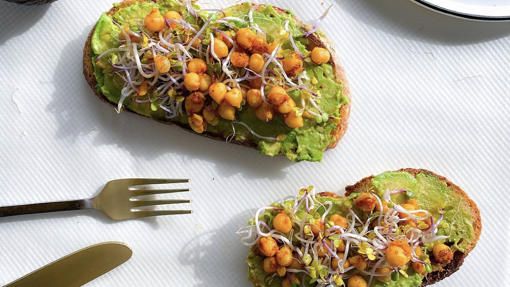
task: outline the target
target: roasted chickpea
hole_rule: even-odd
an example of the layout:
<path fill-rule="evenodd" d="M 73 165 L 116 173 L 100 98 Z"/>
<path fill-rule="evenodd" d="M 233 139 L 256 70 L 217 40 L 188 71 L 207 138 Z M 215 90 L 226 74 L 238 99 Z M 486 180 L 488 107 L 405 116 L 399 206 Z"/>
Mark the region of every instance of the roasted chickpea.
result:
<path fill-rule="evenodd" d="M 239 108 L 240 108 L 242 101 L 242 94 L 240 90 L 236 88 L 234 88 L 225 94 L 225 102 L 234 107 Z"/>
<path fill-rule="evenodd" d="M 195 92 L 186 97 L 185 101 L 185 105 L 186 113 L 189 116 L 196 113 L 200 113 L 204 106 L 205 102 L 205 98 L 201 93 Z"/>
<path fill-rule="evenodd" d="M 315 47 L 312 51 L 311 56 L 312 61 L 317 64 L 320 65 L 326 63 L 330 60 L 330 53 L 327 49 L 319 47 Z"/>
<path fill-rule="evenodd" d="M 247 98 L 246 100 L 248 104 L 252 107 L 257 108 L 261 104 L 263 100 L 262 99 L 261 93 L 259 89 L 250 89 L 247 93 Z"/>
<path fill-rule="evenodd" d="M 260 121 L 268 122 L 272 120 L 274 116 L 274 111 L 271 105 L 268 103 L 263 102 L 257 109 L 256 107 L 255 113 L 258 119 L 262 120 Z"/>
<path fill-rule="evenodd" d="M 279 249 L 276 254 L 276 258 L 279 265 L 282 266 L 286 267 L 291 265 L 292 261 L 292 253 L 289 247 L 285 246 Z"/>
<path fill-rule="evenodd" d="M 266 273 L 271 274 L 277 271 L 278 265 L 275 255 L 271 257 L 266 257 L 263 261 L 263 268 Z"/>
<path fill-rule="evenodd" d="M 244 87 L 242 87 L 240 88 L 243 100 L 245 100 L 246 102 L 247 94 L 248 90 Z"/>
<path fill-rule="evenodd" d="M 339 262 L 337 258 L 335 257 L 333 257 L 331 263 L 332 261 L 332 267 L 333 269 L 337 269 L 339 266 Z M 345 260 L 343 264 L 343 268 L 345 269 L 351 266 L 348 260 Z M 337 257 L 343 260 L 344 254 L 345 253 L 337 253 Z"/>
<path fill-rule="evenodd" d="M 367 265 L 366 259 L 364 258 L 360 255 L 357 255 L 350 258 L 349 257 L 349 261 L 350 265 L 351 265 L 357 268 L 357 269 L 364 270 L 366 269 Z"/>
<path fill-rule="evenodd" d="M 248 66 L 250 57 L 247 54 L 243 52 L 234 51 L 231 56 L 230 60 L 233 66 L 238 67 L 244 67 Z"/>
<path fill-rule="evenodd" d="M 263 58 L 262 55 L 258 54 L 252 54 L 249 59 L 249 69 L 253 70 L 254 72 L 258 73 L 262 72 L 262 70 L 264 66 L 265 63 Z"/>
<path fill-rule="evenodd" d="M 286 93 L 285 89 L 279 86 L 274 86 L 270 91 L 267 98 L 268 103 L 272 104 L 273 105 L 279 105 L 283 103 L 288 97 L 287 93 Z"/>
<path fill-rule="evenodd" d="M 380 202 L 382 203 L 382 207 L 383 209 L 382 213 L 385 214 L 387 213 L 389 209 L 388 207 L 388 203 L 389 202 L 385 201 Z M 379 202 L 377 202 L 375 206 L 375 209 L 380 212 L 381 212 L 381 208 L 379 204 Z"/>
<path fill-rule="evenodd" d="M 290 280 L 292 280 L 292 283 L 300 284 L 301 283 L 297 277 L 293 274 L 291 274 L 289 279 L 289 277 L 286 277 L 282 282 L 282 287 L 291 287 L 291 282 Z"/>
<path fill-rule="evenodd" d="M 223 33 L 217 33 L 217 37 L 218 39 L 223 41 L 227 46 L 228 49 L 230 50 L 233 46 L 232 41 L 231 43 L 232 38 L 231 33 L 228 31 L 223 31 Z M 225 34 L 231 39 L 227 39 L 224 34 Z"/>
<path fill-rule="evenodd" d="M 162 74 L 167 73 L 170 69 L 171 65 L 169 59 L 166 57 L 161 55 L 157 55 L 154 57 L 154 61 L 155 65 L 161 75 Z"/>
<path fill-rule="evenodd" d="M 325 244 L 321 244 L 317 249 L 318 257 L 322 258 L 327 256 L 326 255 L 328 254 L 328 249 L 323 245 Z M 329 239 L 325 239 L 325 242 L 328 247 L 332 246 L 331 245 L 331 243 Z"/>
<path fill-rule="evenodd" d="M 214 40 L 214 52 L 219 59 L 224 58 L 228 56 L 228 48 L 226 44 L 222 41 L 216 38 Z"/>
<path fill-rule="evenodd" d="M 236 108 L 232 106 L 225 101 L 224 101 L 219 105 L 217 110 L 220 116 L 221 117 L 228 120 L 234 120 L 235 118 L 235 116 Z"/>
<path fill-rule="evenodd" d="M 278 276 L 282 277 L 286 275 L 285 274 L 287 273 L 287 271 L 286 267 L 282 266 L 280 266 L 277 268 L 277 272 Z"/>
<path fill-rule="evenodd" d="M 176 20 L 178 21 L 182 20 L 182 18 L 180 14 L 178 12 L 174 11 L 170 11 L 166 13 L 165 12 L 164 17 L 163 15 L 164 19 L 172 20 Z M 179 24 L 175 22 L 171 21 L 169 21 L 170 27 L 173 29 L 175 29 Z"/>
<path fill-rule="evenodd" d="M 193 116 L 188 117 L 188 122 L 190 126 L 194 131 L 198 133 L 202 133 L 205 131 L 207 123 L 205 122 L 204 121 L 202 116 L 195 114 L 191 115 Z"/>
<path fill-rule="evenodd" d="M 139 86 L 138 90 L 138 94 L 139 96 L 143 96 L 147 94 L 148 89 L 148 85 L 147 81 L 143 81 L 141 85 Z"/>
<path fill-rule="evenodd" d="M 419 262 L 412 262 L 411 265 L 414 271 L 419 274 L 424 276 L 428 273 L 427 272 L 425 268 L 424 264 L 423 264 Z"/>
<path fill-rule="evenodd" d="M 219 122 L 219 116 L 217 112 L 213 109 L 211 105 L 204 107 L 203 112 L 204 120 L 205 118 L 206 122 L 214 126 L 216 126 Z"/>
<path fill-rule="evenodd" d="M 276 107 L 276 111 L 282 114 L 287 114 L 293 111 L 294 107 L 296 106 L 295 102 L 292 98 L 288 97 L 287 96 L 283 103 L 279 105 Z"/>
<path fill-rule="evenodd" d="M 190 91 L 195 91 L 199 90 L 200 86 L 200 77 L 198 74 L 190 72 L 191 73 L 187 73 L 184 79 L 184 84 L 187 90 Z"/>
<path fill-rule="evenodd" d="M 189 61 L 187 65 L 189 73 L 190 72 L 196 73 L 198 74 L 205 73 L 207 70 L 207 66 L 204 60 L 196 58 L 194 58 Z"/>
<path fill-rule="evenodd" d="M 292 229 L 292 221 L 289 216 L 285 213 L 282 212 L 277 215 L 276 216 L 273 220 L 273 225 L 275 229 L 283 233 L 287 233 L 291 231 Z"/>
<path fill-rule="evenodd" d="M 318 235 L 319 233 L 324 231 L 324 227 L 325 227 L 321 220 L 322 219 L 315 219 L 314 223 L 311 227 L 311 230 L 314 235 Z"/>
<path fill-rule="evenodd" d="M 302 116 L 297 116 L 296 111 L 291 111 L 285 116 L 284 120 L 285 124 L 291 128 L 299 128 L 303 126 L 304 125 Z"/>
<path fill-rule="evenodd" d="M 158 8 L 155 8 L 151 10 L 150 14 L 145 17 L 144 21 L 144 25 L 149 31 L 156 32 L 163 30 L 165 27 L 165 21 Z"/>
<path fill-rule="evenodd" d="M 402 267 L 409 262 L 411 258 L 411 254 L 412 250 L 408 243 L 403 239 L 391 242 L 386 250 L 385 254 L 388 262 L 391 266 L 396 267 Z"/>
<path fill-rule="evenodd" d="M 272 54 L 274 50 L 277 46 L 277 43 L 275 42 L 273 43 L 271 43 L 267 45 L 267 53 Z M 277 57 L 281 57 L 281 50 L 280 50 L 277 56 Z"/>
<path fill-rule="evenodd" d="M 401 204 L 401 208 L 402 206 L 405 210 L 410 211 L 416 210 L 414 206 L 415 205 L 404 203 L 406 204 Z M 403 219 L 408 217 L 408 214 L 407 214 L 403 212 L 399 212 L 399 217 Z"/>
<path fill-rule="evenodd" d="M 302 269 L 302 264 L 298 261 L 297 257 L 297 253 L 293 253 L 293 255 L 292 262 L 290 266 L 288 266 L 288 269 Z"/>
<path fill-rule="evenodd" d="M 192 40 L 193 40 L 195 36 L 193 35 L 184 35 L 185 37 L 184 42 L 189 45 Z M 197 40 L 196 38 L 191 46 L 195 48 L 196 48 L 201 44 L 201 40 L 197 38 Z"/>
<path fill-rule="evenodd" d="M 376 269 L 376 273 L 381 274 L 391 273 L 393 270 L 392 268 L 388 267 L 384 267 L 382 268 L 378 268 Z M 387 276 L 378 275 L 380 276 L 376 276 L 376 279 L 383 282 L 390 281 L 391 279 L 391 275 L 385 275 Z"/>
<path fill-rule="evenodd" d="M 435 260 L 442 264 L 443 264 L 450 262 L 453 258 L 453 254 L 451 250 L 447 245 L 440 243 L 437 244 L 433 246 L 433 253 Z"/>
<path fill-rule="evenodd" d="M 345 228 L 348 226 L 348 222 L 347 218 L 344 217 L 338 214 L 333 214 L 330 218 L 330 222 L 331 220 L 334 224 L 343 228 Z"/>
<path fill-rule="evenodd" d="M 213 99 L 216 103 L 220 104 L 223 102 L 226 92 L 227 94 L 227 89 L 226 85 L 220 82 L 221 83 L 216 83 L 212 84 L 209 88 L 209 94 Z"/>
<path fill-rule="evenodd" d="M 262 85 L 262 78 L 257 78 L 250 81 L 250 88 L 255 89 L 260 89 Z"/>
<path fill-rule="evenodd" d="M 358 275 L 353 275 L 348 279 L 347 283 L 347 287 L 367 287 L 368 285 L 368 284 L 364 278 Z"/>
<path fill-rule="evenodd" d="M 337 251 L 342 252 L 344 252 L 346 250 L 346 246 L 344 240 L 341 240 L 340 244 L 337 248 Z"/>
<path fill-rule="evenodd" d="M 252 45 L 250 49 L 250 52 L 254 54 L 262 54 L 266 53 L 267 49 L 267 43 L 262 38 L 258 37 L 253 40 Z"/>
<path fill-rule="evenodd" d="M 285 72 L 290 76 L 294 76 L 302 72 L 303 70 L 303 63 L 301 57 L 296 53 L 292 53 L 291 55 L 282 60 L 283 67 Z"/>
<path fill-rule="evenodd" d="M 126 26 L 122 29 L 125 31 L 120 33 L 119 37 L 121 40 L 125 40 L 126 38 L 126 34 L 129 37 L 132 42 L 138 42 L 140 38 L 136 36 L 131 34 L 132 30 L 127 26 Z"/>
<path fill-rule="evenodd" d="M 278 250 L 278 247 L 276 242 L 274 238 L 270 236 L 266 236 L 261 238 L 258 243 L 260 251 L 265 255 L 269 257 L 274 256 Z"/>
<path fill-rule="evenodd" d="M 375 209 L 377 202 L 378 204 L 377 200 L 374 195 L 366 192 L 361 194 L 354 200 L 354 204 L 362 210 L 365 211 L 371 211 Z"/>
<path fill-rule="evenodd" d="M 207 74 L 200 74 L 200 85 L 199 90 L 204 93 L 208 91 L 208 90 L 211 85 L 211 77 Z"/>
<path fill-rule="evenodd" d="M 238 46 L 242 48 L 243 49 L 250 49 L 252 46 L 253 42 L 257 37 L 255 33 L 249 28 L 241 28 L 236 34 L 235 36 L 235 40 Z"/>

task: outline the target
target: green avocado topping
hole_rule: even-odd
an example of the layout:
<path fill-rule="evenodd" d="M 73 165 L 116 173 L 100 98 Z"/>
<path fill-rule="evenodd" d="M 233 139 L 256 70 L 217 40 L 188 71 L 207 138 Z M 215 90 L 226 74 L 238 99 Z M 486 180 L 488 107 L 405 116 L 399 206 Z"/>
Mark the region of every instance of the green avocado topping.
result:
<path fill-rule="evenodd" d="M 96 89 L 111 102 L 117 104 L 118 112 L 127 109 L 160 121 L 191 127 L 194 131 L 241 142 L 255 142 L 261 154 L 272 156 L 283 155 L 294 161 L 321 161 L 325 149 L 337 139 L 331 134 L 341 121 L 339 111 L 342 105 L 348 104 L 348 98 L 342 93 L 343 87 L 329 62 L 318 64 L 311 60 L 311 52 L 306 48 L 310 43 L 304 36 L 306 32 L 304 25 L 295 20 L 290 10 L 279 14 L 272 5 L 259 5 L 255 11 L 249 2 L 217 12 L 200 11 L 199 7 L 189 1 L 159 0 L 155 2 L 135 2 L 125 8 L 119 5 L 113 14 L 103 14 L 97 22 L 91 41 L 93 56 L 94 74 L 97 81 Z M 206 60 L 207 68 L 205 74 L 214 82 L 224 82 L 229 89 L 239 88 L 244 95 L 250 88 L 251 82 L 263 75 L 267 82 L 262 89 L 266 100 L 273 86 L 283 86 L 287 92 L 285 100 L 296 104 L 290 113 L 303 120 L 301 125 L 289 126 L 285 119 L 289 113 L 274 113 L 278 105 L 270 105 L 274 115 L 271 119 L 261 120 L 257 115 L 255 107 L 251 107 L 244 98 L 240 107 L 236 109 L 234 121 L 224 118 L 219 111 L 220 104 L 209 95 L 207 88 L 198 91 L 203 95 L 206 105 L 196 110 L 187 109 L 188 99 L 193 93 L 185 83 L 185 73 L 190 73 L 188 66 L 190 59 Z M 235 34 L 249 27 L 259 40 L 265 38 L 262 52 L 266 73 L 258 73 L 233 66 L 229 60 L 234 50 L 251 55 L 255 51 L 244 49 L 236 39 Z M 230 49 L 228 57 L 215 59 L 215 55 L 207 52 L 211 47 L 211 34 L 228 42 L 223 35 L 228 32 L 237 46 Z M 182 20 L 167 20 L 162 31 L 151 31 L 144 21 L 157 8 L 160 16 L 172 11 L 180 13 Z M 299 54 L 305 58 L 299 58 L 303 69 L 293 75 L 288 71 L 284 71 L 284 61 Z M 169 71 L 161 73 L 155 57 L 164 56 L 170 67 Z M 271 54 L 267 49 L 271 43 L 278 44 L 276 53 Z M 196 37 L 197 46 L 187 44 Z M 212 118 L 207 118 L 205 109 L 212 113 Z M 248 80 L 237 80 L 244 77 Z"/>
<path fill-rule="evenodd" d="M 436 176 L 421 172 L 415 176 L 405 172 L 386 172 L 373 178 L 367 190 L 360 193 L 353 193 L 346 197 L 330 197 L 327 193 L 317 197 L 312 186 L 300 190 L 299 195 L 260 209 L 246 227 L 240 230 L 238 234 L 243 234 L 242 243 L 251 247 L 247 260 L 248 266 L 248 280 L 262 287 L 282 286 L 282 282 L 293 275 L 300 282 L 298 286 L 340 286 L 347 283 L 350 277 L 359 276 L 370 287 L 416 287 L 421 285 L 425 275 L 430 272 L 438 270 L 451 259 L 438 259 L 433 251 L 433 246 L 447 244 L 449 253 L 463 252 L 474 237 L 471 213 L 460 203 L 463 198 Z M 288 265 L 282 252 L 286 248 L 291 248 L 292 263 Z M 274 255 L 279 269 L 271 269 L 270 263 Z M 406 213 L 402 213 L 402 209 L 411 213 L 413 224 Z M 392 256 L 399 247 L 401 251 L 399 257 Z M 271 240 L 276 247 L 271 248 Z M 418 205 L 412 208 L 408 205 Z"/>

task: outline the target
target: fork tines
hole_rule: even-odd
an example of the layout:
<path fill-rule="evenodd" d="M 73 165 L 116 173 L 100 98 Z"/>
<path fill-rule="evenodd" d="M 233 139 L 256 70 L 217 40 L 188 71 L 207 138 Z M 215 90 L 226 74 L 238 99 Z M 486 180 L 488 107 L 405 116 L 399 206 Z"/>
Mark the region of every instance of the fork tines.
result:
<path fill-rule="evenodd" d="M 183 192 L 187 192 L 191 191 L 191 188 L 162 189 L 153 189 L 145 186 L 138 189 L 136 188 L 132 189 L 132 186 L 165 184 L 180 183 L 186 183 L 190 182 L 190 179 L 130 179 L 130 190 L 133 196 L 153 195 Z M 163 200 L 132 200 L 131 203 L 134 208 L 148 206 L 172 204 L 192 203 L 192 200 L 188 199 L 165 199 Z M 149 211 L 142 210 L 138 211 L 131 211 L 139 217 L 144 217 L 165 215 L 188 214 L 194 213 L 192 210 L 153 210 Z"/>

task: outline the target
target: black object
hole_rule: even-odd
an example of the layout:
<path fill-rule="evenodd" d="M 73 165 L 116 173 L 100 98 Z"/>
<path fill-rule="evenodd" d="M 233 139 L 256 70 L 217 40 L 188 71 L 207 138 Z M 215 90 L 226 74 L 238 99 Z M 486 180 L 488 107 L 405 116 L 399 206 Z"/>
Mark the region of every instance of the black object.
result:
<path fill-rule="evenodd" d="M 30 5 L 28 6 L 35 5 L 40 5 L 49 4 L 54 2 L 58 0 L 6 0 L 6 1 L 18 4 L 25 5 Z"/>

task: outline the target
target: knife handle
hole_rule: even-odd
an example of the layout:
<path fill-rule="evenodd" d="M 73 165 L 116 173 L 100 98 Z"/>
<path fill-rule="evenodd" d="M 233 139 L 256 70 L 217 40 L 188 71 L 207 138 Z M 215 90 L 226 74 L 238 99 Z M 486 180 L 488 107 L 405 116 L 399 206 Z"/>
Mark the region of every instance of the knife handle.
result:
<path fill-rule="evenodd" d="M 91 199 L 82 199 L 84 200 L 79 200 L 56 202 L 42 203 L 25 205 L 11 206 L 0 207 L 0 217 L 5 217 L 19 215 L 23 215 L 41 213 L 63 211 L 80 210 L 85 209 L 89 209 L 93 208 Z"/>

